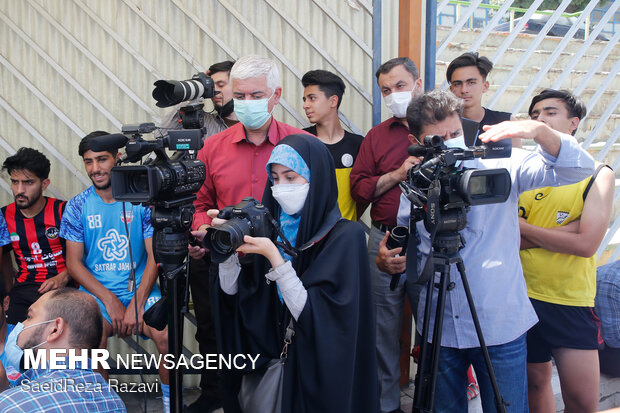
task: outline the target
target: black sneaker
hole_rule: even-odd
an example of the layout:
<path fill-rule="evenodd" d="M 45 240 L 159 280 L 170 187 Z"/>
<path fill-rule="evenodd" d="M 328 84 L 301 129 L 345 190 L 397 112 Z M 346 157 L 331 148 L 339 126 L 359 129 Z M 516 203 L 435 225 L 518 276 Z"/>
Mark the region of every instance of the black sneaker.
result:
<path fill-rule="evenodd" d="M 201 394 L 201 396 L 184 410 L 185 413 L 210 413 L 222 407 L 222 403 L 220 399 L 216 397 Z"/>

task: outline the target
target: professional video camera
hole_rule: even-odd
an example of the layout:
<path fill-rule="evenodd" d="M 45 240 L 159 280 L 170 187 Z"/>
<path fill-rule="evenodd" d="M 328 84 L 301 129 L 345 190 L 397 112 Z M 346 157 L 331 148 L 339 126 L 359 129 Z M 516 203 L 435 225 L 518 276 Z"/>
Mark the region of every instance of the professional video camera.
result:
<path fill-rule="evenodd" d="M 182 102 L 197 100 L 203 98 L 212 98 L 216 93 L 212 78 L 204 73 L 200 72 L 195 75 L 191 79 L 183 81 L 167 80 L 159 80 L 154 83 L 155 88 L 152 93 L 153 98 L 157 101 L 156 106 L 163 108 L 175 105 Z M 179 115 L 184 129 L 201 129 L 204 124 L 204 112 L 202 103 L 192 103 L 179 109 Z"/>
<path fill-rule="evenodd" d="M 129 135 L 131 138 L 125 138 L 125 153 L 121 158 L 121 162 L 136 162 L 149 153 L 154 152 L 157 157 L 147 160 L 143 165 L 116 166 L 111 171 L 111 179 L 113 195 L 116 200 L 137 203 L 144 203 L 152 205 L 158 202 L 164 202 L 169 204 L 173 201 L 177 202 L 189 196 L 195 199 L 194 194 L 201 188 L 206 176 L 205 164 L 190 155 L 189 150 L 199 150 L 202 145 L 201 134 L 200 130 L 189 130 L 169 131 L 167 137 L 159 138 L 155 140 L 144 140 L 141 134 L 153 132 L 155 128 L 153 123 L 137 125 L 123 125 L 122 130 L 123 135 L 112 135 L 119 136 Z M 170 158 L 166 153 L 165 149 L 177 151 Z"/>
<path fill-rule="evenodd" d="M 408 278 L 426 286 L 427 291 L 422 329 L 422 340 L 412 412 L 432 412 L 434 408 L 435 393 L 445 305 L 447 293 L 457 285 L 450 279 L 450 268 L 454 263 L 460 275 L 461 284 L 465 292 L 478 338 L 484 356 L 495 397 L 497 411 L 506 412 L 505 404 L 499 391 L 471 294 L 465 271 L 465 266 L 459 253 L 464 246 L 464 238 L 458 233 L 467 226 L 467 211 L 473 206 L 505 202 L 510 195 L 511 181 L 509 172 L 505 169 L 470 169 L 461 167 L 463 161 L 486 157 L 490 153 L 493 158 L 497 153 L 487 146 L 470 147 L 466 149 L 446 147 L 441 136 L 425 136 L 422 145 L 411 146 L 408 151 L 411 156 L 424 156 L 421 163 L 410 169 L 407 180 L 400 183 L 401 190 L 411 202 L 409 229 L 415 228 L 415 222 L 422 220 L 430 236 L 431 250 L 420 274 L 418 274 L 417 258 L 407 262 Z M 430 318 L 432 313 L 434 290 L 436 290 L 435 326 L 430 340 Z M 411 234 L 409 239 L 416 239 Z"/>
<path fill-rule="evenodd" d="M 477 169 L 459 168 L 461 162 L 487 156 L 488 148 L 483 145 L 466 149 L 446 147 L 441 136 L 428 136 L 423 139 L 424 145 L 413 145 L 409 147 L 409 154 L 413 156 L 424 156 L 422 162 L 409 170 L 408 180 L 400 183 L 401 190 L 415 207 L 415 216 L 417 220 L 424 219 L 425 227 L 431 234 L 435 231 L 461 231 L 466 225 L 465 214 L 470 206 L 505 202 L 510 194 L 511 182 L 509 173 L 505 168 L 491 169 Z"/>
<path fill-rule="evenodd" d="M 296 251 L 281 231 L 279 223 L 275 220 L 265 206 L 251 197 L 245 197 L 238 205 L 222 208 L 217 217 L 228 221 L 223 225 L 209 227 L 203 241 L 205 247 L 211 251 L 211 261 L 217 263 L 223 262 L 234 253 L 237 248 L 244 243 L 243 236 L 248 235 L 255 237 L 266 237 L 272 239 L 276 245 L 281 246 L 290 256 L 297 256 Z M 283 242 L 275 240 L 277 234 Z"/>
<path fill-rule="evenodd" d="M 160 272 L 160 285 L 163 297 L 144 314 L 144 323 L 159 330 L 168 327 L 169 351 L 177 360 L 182 351 L 182 318 L 187 309 L 189 294 L 188 282 L 183 270 L 187 269 L 186 260 L 188 253 L 189 234 L 195 209 L 193 202 L 206 177 L 206 166 L 194 157 L 202 145 L 202 133 L 200 129 L 171 131 L 166 136 L 146 141 L 141 135 L 154 132 L 157 128 L 152 122 L 136 125 L 123 125 L 121 134 L 106 135 L 97 138 L 91 145 L 93 151 L 109 150 L 112 146 L 119 148 L 125 145 L 125 152 L 117 162 L 137 162 L 147 155 L 154 153 L 155 157 L 148 158 L 140 165 L 115 166 L 110 172 L 113 197 L 119 201 L 126 201 L 136 204 L 140 203 L 152 206 L 151 223 L 154 229 L 153 240 L 153 253 Z M 171 411 L 177 413 L 182 411 L 182 369 L 175 369 L 170 375 Z M 135 276 L 130 274 L 130 291 L 135 291 Z M 167 156 L 166 149 L 177 151 L 171 156 Z"/>

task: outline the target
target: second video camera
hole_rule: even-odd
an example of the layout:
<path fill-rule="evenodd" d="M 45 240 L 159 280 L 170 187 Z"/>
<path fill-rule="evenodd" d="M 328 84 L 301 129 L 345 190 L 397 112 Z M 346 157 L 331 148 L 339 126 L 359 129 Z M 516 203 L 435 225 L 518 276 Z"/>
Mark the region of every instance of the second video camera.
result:
<path fill-rule="evenodd" d="M 153 98 L 157 101 L 156 106 L 163 108 L 175 105 L 182 102 L 194 100 L 200 98 L 211 98 L 216 94 L 213 79 L 204 73 L 200 72 L 193 76 L 191 79 L 183 81 L 169 80 L 159 80 L 154 83 L 155 88 L 152 93 Z"/>

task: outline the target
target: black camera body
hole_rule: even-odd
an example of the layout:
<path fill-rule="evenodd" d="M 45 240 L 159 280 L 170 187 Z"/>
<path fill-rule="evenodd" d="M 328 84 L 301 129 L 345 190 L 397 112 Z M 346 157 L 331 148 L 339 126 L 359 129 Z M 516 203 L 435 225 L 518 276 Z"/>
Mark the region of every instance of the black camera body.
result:
<path fill-rule="evenodd" d="M 407 181 L 400 184 L 401 189 L 416 209 L 414 220 L 424 220 L 425 227 L 429 233 L 463 230 L 466 225 L 466 213 L 470 206 L 505 202 L 509 198 L 511 187 L 510 173 L 505 168 L 485 169 L 459 168 L 460 162 L 477 158 L 486 158 L 488 149 L 485 145 L 463 149 L 446 147 L 441 136 L 425 136 L 423 141 L 424 145 L 414 145 L 409 148 L 409 154 L 413 156 L 424 156 L 423 161 L 409 170 Z"/>
<path fill-rule="evenodd" d="M 164 203 L 171 204 L 191 197 L 195 199 L 195 194 L 201 187 L 206 177 L 206 167 L 201 161 L 193 158 L 188 151 L 201 149 L 202 141 L 202 133 L 198 130 L 191 130 L 169 131 L 168 136 L 154 140 L 144 140 L 140 133 L 124 127 L 122 132 L 127 133 L 135 132 L 125 145 L 126 151 L 121 160 L 128 162 L 135 162 L 141 159 L 144 155 L 154 152 L 156 156 L 140 165 L 115 166 L 111 171 L 111 180 L 113 195 L 116 200 L 148 204 Z M 176 151 L 170 158 L 166 155 L 165 148 Z"/>
<path fill-rule="evenodd" d="M 234 206 L 229 206 L 222 209 L 217 217 L 228 221 L 221 225 L 208 228 L 205 236 L 203 240 L 204 247 L 211 251 L 211 258 L 212 262 L 219 263 L 223 262 L 227 259 L 235 252 L 238 247 L 244 243 L 243 236 L 248 235 L 254 237 L 266 237 L 272 239 L 276 232 L 271 215 L 266 207 L 252 197 L 246 197 L 241 202 Z"/>

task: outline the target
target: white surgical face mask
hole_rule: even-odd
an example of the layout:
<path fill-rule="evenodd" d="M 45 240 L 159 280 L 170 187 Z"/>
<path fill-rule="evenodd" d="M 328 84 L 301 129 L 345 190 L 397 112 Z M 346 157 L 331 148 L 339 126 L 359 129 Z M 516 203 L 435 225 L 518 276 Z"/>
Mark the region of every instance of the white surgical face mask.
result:
<path fill-rule="evenodd" d="M 464 135 L 459 135 L 461 136 L 444 141 L 445 146 L 449 148 L 454 148 L 467 149 L 464 138 Z"/>
<path fill-rule="evenodd" d="M 234 110 L 237 117 L 242 124 L 249 130 L 255 130 L 260 128 L 268 121 L 271 116 L 271 113 L 268 109 L 268 101 L 274 96 L 275 92 L 268 98 L 255 100 L 241 100 L 233 99 L 234 103 Z"/>
<path fill-rule="evenodd" d="M 24 350 L 16 344 L 21 332 L 30 328 L 40 325 L 55 321 L 55 319 L 53 319 L 30 325 L 26 327 L 20 322 L 17 323 L 7 338 L 5 345 L 4 350 L 8 363 L 18 371 L 22 371 L 20 365 Z M 46 340 L 30 348 L 35 349 L 47 343 L 47 340 Z"/>
<path fill-rule="evenodd" d="M 444 141 L 445 146 L 448 148 L 467 149 L 467 147 L 464 140 L 464 135 L 459 135 L 461 136 Z M 461 159 L 460 161 L 456 161 L 455 165 L 456 167 L 460 167 L 462 163 Z"/>
<path fill-rule="evenodd" d="M 403 92 L 395 92 L 388 95 L 384 97 L 384 102 L 388 108 L 396 118 L 405 118 L 408 106 L 412 99 L 412 95 L 413 89 L 412 90 Z"/>
<path fill-rule="evenodd" d="M 285 213 L 289 215 L 295 215 L 301 211 L 305 203 L 309 189 L 309 183 L 302 184 L 285 184 L 275 185 L 271 187 L 272 192 L 274 199 L 278 202 Z"/>

